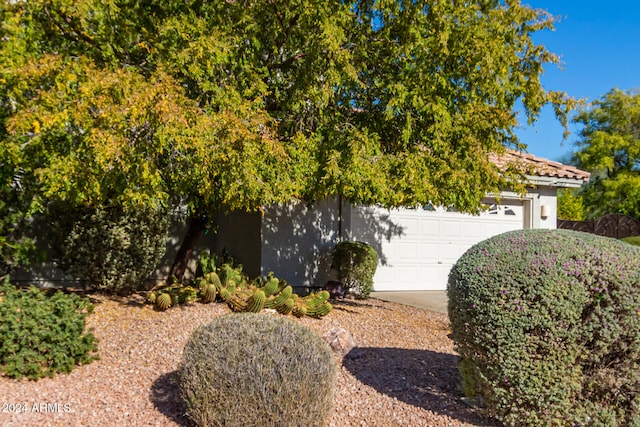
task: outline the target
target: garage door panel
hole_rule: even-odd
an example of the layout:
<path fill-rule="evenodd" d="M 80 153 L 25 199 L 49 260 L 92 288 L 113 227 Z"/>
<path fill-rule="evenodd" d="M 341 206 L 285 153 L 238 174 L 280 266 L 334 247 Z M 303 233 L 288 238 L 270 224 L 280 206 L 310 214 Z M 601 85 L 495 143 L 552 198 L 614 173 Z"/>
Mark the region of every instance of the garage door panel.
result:
<path fill-rule="evenodd" d="M 441 274 L 442 266 L 438 265 L 433 265 L 426 267 L 420 267 L 420 274 L 421 280 L 418 287 L 414 287 L 413 291 L 414 290 L 439 290 L 438 284 L 441 283 Z"/>
<path fill-rule="evenodd" d="M 455 212 L 445 212 L 440 208 L 434 211 L 402 209 L 386 210 L 379 208 L 360 213 L 357 209 L 352 210 L 351 229 L 353 239 L 368 241 L 381 251 L 379 255 L 381 262 L 374 278 L 374 290 L 446 290 L 448 276 L 451 268 L 463 253 L 479 241 L 504 232 L 523 228 L 524 220 L 524 204 L 520 201 L 503 201 L 504 205 L 498 205 L 488 198 L 485 203 L 493 203 L 491 210 L 477 215 L 462 214 Z M 371 215 L 380 217 L 387 228 L 402 232 L 388 233 L 374 233 L 371 229 Z M 359 215 L 368 215 L 367 219 L 359 218 Z"/>
<path fill-rule="evenodd" d="M 441 287 L 436 290 L 446 290 L 446 286 L 448 282 L 449 272 L 450 274 L 451 268 L 453 266 L 441 266 L 440 270 L 439 271 L 439 284 L 444 284 L 444 287 L 440 286 Z"/>
<path fill-rule="evenodd" d="M 379 245 L 382 253 L 389 263 L 389 260 L 397 260 L 400 258 L 399 253 L 399 246 L 397 242 L 389 241 L 384 241 Z"/>
<path fill-rule="evenodd" d="M 419 249 L 419 242 L 401 242 L 398 246 L 398 255 L 403 262 L 407 263 L 420 262 Z"/>
<path fill-rule="evenodd" d="M 414 265 L 399 265 L 394 268 L 395 272 L 395 278 L 396 284 L 403 283 L 416 283 L 418 279 L 417 271 Z"/>
<path fill-rule="evenodd" d="M 485 238 L 495 235 L 500 233 L 502 229 L 502 225 L 500 223 L 494 222 L 488 222 L 488 221 L 482 224 L 481 225 L 482 233 L 482 237 Z"/>
<path fill-rule="evenodd" d="M 395 222 L 396 222 L 402 227 L 403 235 L 406 236 L 414 236 L 418 235 L 419 231 L 419 219 L 417 218 L 408 217 L 405 215 L 398 217 Z"/>
<path fill-rule="evenodd" d="M 488 222 L 480 224 L 482 231 L 482 235 L 481 233 L 482 240 L 505 232 L 520 229 L 522 228 L 521 223 L 512 222 L 506 221 L 503 222 L 499 221 L 494 221 Z"/>
<path fill-rule="evenodd" d="M 445 238 L 450 237 L 457 237 L 461 235 L 461 224 L 460 220 L 443 220 L 441 223 L 441 229 L 440 236 Z"/>
<path fill-rule="evenodd" d="M 459 248 L 460 254 L 463 254 L 474 245 L 478 242 L 464 242 L 466 243 L 462 243 Z M 456 260 L 457 262 L 457 259 Z"/>
<path fill-rule="evenodd" d="M 433 218 L 423 218 L 420 224 L 421 236 L 437 238 L 440 234 L 440 220 Z M 425 215 L 429 215 L 429 212 L 425 212 Z"/>
<path fill-rule="evenodd" d="M 479 239 L 482 235 L 482 231 L 478 224 L 478 219 L 464 221 L 462 225 L 462 230 L 461 237 L 467 240 L 470 239 Z"/>
<path fill-rule="evenodd" d="M 401 285 L 403 291 L 439 290 L 436 284 L 441 281 L 441 274 L 440 269 L 436 266 L 413 268 L 411 272 L 407 271 L 399 271 L 392 276 L 383 272 L 376 272 L 374 278 L 375 286 L 375 290 L 380 291 L 397 291 Z"/>
<path fill-rule="evenodd" d="M 439 260 L 442 262 L 451 262 L 455 261 L 459 258 L 461 249 L 464 245 L 457 242 L 443 242 L 439 247 L 440 255 Z"/>
<path fill-rule="evenodd" d="M 378 267 L 374 276 L 374 283 L 386 284 L 390 284 L 394 282 L 395 277 L 394 273 L 394 269 L 389 266 L 378 266 Z"/>
<path fill-rule="evenodd" d="M 419 256 L 421 260 L 427 263 L 437 263 L 438 259 L 439 245 L 437 242 L 420 242 L 420 251 Z"/>

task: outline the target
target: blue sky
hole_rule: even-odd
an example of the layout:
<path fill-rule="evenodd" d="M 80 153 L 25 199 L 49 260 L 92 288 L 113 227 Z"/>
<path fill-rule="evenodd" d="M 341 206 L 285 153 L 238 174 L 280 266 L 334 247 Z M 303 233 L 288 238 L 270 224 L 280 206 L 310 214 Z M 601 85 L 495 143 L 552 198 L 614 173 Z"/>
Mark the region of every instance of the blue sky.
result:
<path fill-rule="evenodd" d="M 546 66 L 542 81 L 546 89 L 564 91 L 576 98 L 585 98 L 589 101 L 596 100 L 615 87 L 624 90 L 640 88 L 640 0 L 611 0 L 606 2 L 591 0 L 522 0 L 522 4 L 527 4 L 534 8 L 541 8 L 560 18 L 555 31 L 548 31 L 537 33 L 533 36 L 536 42 L 545 46 L 550 51 L 561 56 L 563 71 L 554 66 Z M 575 132 L 581 129 L 575 124 L 569 128 L 573 132 L 563 144 L 562 139 L 563 129 L 557 121 L 551 108 L 545 108 L 536 124 L 528 128 L 523 117 L 517 133 L 521 141 L 528 145 L 528 151 L 535 155 L 553 160 L 560 160 L 573 149 L 573 143 L 577 138 Z"/>

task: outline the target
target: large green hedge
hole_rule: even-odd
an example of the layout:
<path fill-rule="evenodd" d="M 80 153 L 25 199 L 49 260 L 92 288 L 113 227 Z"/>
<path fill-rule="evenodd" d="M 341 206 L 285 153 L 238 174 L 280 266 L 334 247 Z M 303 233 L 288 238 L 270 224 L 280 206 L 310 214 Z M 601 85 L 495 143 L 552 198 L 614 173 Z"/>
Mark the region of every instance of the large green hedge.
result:
<path fill-rule="evenodd" d="M 452 338 L 461 357 L 460 366 L 465 394 L 479 398 L 491 413 L 509 425 L 640 425 L 640 249 L 616 240 L 568 230 L 521 230 L 500 235 L 477 244 L 461 257 L 450 273 L 448 291 Z"/>
<path fill-rule="evenodd" d="M 66 208 L 62 206 L 51 206 L 49 216 L 50 226 L 47 237 L 58 256 L 58 264 L 68 274 L 82 281 L 87 289 L 102 290 L 126 294 L 136 291 L 153 271 L 165 253 L 171 214 L 165 209 L 160 208 L 156 209 L 142 208 L 135 210 L 124 211 L 118 208 Z"/>

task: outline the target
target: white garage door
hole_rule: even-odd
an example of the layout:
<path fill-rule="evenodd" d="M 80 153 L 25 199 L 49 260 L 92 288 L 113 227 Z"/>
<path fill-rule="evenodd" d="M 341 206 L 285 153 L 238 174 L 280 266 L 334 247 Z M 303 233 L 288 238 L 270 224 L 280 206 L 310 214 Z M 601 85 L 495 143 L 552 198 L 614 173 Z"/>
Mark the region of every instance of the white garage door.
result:
<path fill-rule="evenodd" d="M 448 275 L 451 268 L 462 254 L 476 243 L 487 238 L 504 232 L 524 228 L 524 203 L 519 200 L 501 200 L 501 206 L 493 199 L 483 200 L 490 208 L 479 215 L 464 214 L 440 207 L 436 208 L 429 206 L 422 210 L 412 209 L 398 209 L 388 210 L 371 207 L 356 206 L 352 209 L 350 225 L 352 239 L 366 242 L 375 247 L 378 252 L 380 260 L 374 279 L 374 291 L 391 291 L 442 290 L 446 289 Z"/>

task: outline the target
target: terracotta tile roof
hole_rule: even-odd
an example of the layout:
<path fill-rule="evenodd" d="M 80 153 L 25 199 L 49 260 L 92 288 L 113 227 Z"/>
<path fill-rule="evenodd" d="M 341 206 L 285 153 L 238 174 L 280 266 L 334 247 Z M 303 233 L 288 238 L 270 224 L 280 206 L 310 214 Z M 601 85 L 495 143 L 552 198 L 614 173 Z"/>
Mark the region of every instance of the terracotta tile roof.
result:
<path fill-rule="evenodd" d="M 494 156 L 490 159 L 500 168 L 506 167 L 507 164 L 515 164 L 528 174 L 532 174 L 536 176 L 568 179 L 582 181 L 589 181 L 590 173 L 579 169 L 573 166 L 566 165 L 530 154 L 508 149 L 502 156 Z"/>

